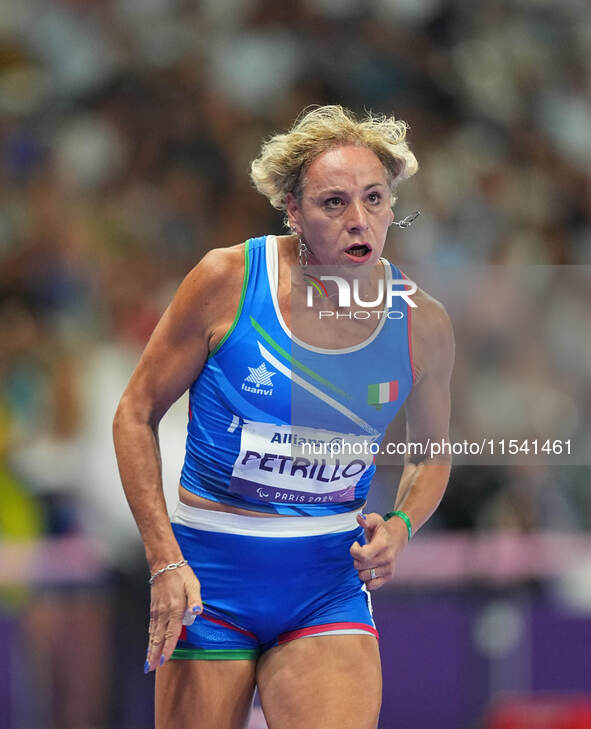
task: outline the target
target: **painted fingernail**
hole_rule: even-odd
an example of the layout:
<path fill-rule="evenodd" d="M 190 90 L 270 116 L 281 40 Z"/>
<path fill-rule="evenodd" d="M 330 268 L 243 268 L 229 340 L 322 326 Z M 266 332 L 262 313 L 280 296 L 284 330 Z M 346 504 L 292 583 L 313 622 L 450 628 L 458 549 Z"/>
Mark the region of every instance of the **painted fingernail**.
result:
<path fill-rule="evenodd" d="M 364 513 L 362 512 L 358 515 L 364 520 L 368 519 L 367 518 L 367 515 Z"/>
<path fill-rule="evenodd" d="M 162 654 L 160 658 L 159 665 L 162 666 L 164 664 L 165 660 L 164 656 Z"/>
<path fill-rule="evenodd" d="M 203 608 L 199 605 L 194 605 L 192 608 L 192 612 L 195 613 L 199 614 L 201 613 Z"/>
<path fill-rule="evenodd" d="M 144 674 L 146 674 L 149 672 L 150 668 L 150 663 L 147 659 L 144 664 Z"/>

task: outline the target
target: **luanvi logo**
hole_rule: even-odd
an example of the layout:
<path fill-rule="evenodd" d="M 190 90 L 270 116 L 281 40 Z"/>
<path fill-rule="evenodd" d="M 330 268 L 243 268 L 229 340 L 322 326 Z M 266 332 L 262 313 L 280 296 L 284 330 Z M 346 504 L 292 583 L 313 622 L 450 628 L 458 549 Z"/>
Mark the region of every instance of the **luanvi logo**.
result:
<path fill-rule="evenodd" d="M 248 366 L 249 374 L 245 377 L 241 387 L 242 390 L 256 394 L 268 396 L 273 393 L 273 387 L 272 376 L 277 373 L 268 370 L 264 361 L 259 366 L 255 368 Z"/>

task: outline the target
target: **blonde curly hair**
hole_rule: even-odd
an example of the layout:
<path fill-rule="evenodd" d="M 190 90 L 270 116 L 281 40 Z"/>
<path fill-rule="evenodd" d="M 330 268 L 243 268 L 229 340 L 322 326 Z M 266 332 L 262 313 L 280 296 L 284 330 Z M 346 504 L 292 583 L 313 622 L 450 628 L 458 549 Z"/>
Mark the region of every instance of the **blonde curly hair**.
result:
<path fill-rule="evenodd" d="M 391 205 L 396 201 L 395 190 L 400 181 L 410 178 L 418 170 L 418 163 L 406 141 L 407 123 L 392 116 L 375 116 L 370 112 L 360 121 L 353 112 L 338 105 L 326 105 L 304 110 L 287 133 L 277 134 L 264 141 L 259 155 L 251 164 L 251 178 L 257 190 L 268 198 L 274 208 L 286 213 L 288 193 L 292 193 L 297 199 L 301 199 L 307 168 L 318 155 L 331 148 L 346 145 L 353 145 L 366 147 L 373 151 L 382 163 L 385 169 L 391 193 Z"/>

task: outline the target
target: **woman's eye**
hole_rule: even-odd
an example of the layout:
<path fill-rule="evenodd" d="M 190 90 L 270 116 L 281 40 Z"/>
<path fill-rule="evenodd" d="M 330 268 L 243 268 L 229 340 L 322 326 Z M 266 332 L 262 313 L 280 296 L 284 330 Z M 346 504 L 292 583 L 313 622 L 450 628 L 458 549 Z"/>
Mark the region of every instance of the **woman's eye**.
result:
<path fill-rule="evenodd" d="M 341 205 L 343 204 L 343 200 L 341 198 L 337 197 L 331 197 L 325 201 L 325 206 L 329 208 L 337 208 Z"/>
<path fill-rule="evenodd" d="M 372 204 L 377 204 L 381 201 L 381 197 L 380 193 L 376 192 L 370 192 L 368 196 L 368 201 Z"/>

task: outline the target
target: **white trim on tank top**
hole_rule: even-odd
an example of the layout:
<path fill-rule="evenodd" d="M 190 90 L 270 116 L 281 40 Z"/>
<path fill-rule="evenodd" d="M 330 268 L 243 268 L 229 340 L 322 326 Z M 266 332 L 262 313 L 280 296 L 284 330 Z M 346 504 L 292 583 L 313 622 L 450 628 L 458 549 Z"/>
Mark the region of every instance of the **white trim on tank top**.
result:
<path fill-rule="evenodd" d="M 324 354 L 344 354 L 360 350 L 371 343 L 378 335 L 385 324 L 388 308 L 386 302 L 376 327 L 368 338 L 356 345 L 339 349 L 329 349 L 313 346 L 296 337 L 287 326 L 281 313 L 277 298 L 279 269 L 277 239 L 276 235 L 268 235 L 265 242 L 266 264 L 270 290 L 276 316 L 280 325 L 289 338 L 298 345 L 307 350 Z M 380 257 L 384 270 L 385 290 L 387 290 L 392 280 L 390 263 L 385 259 Z"/>

